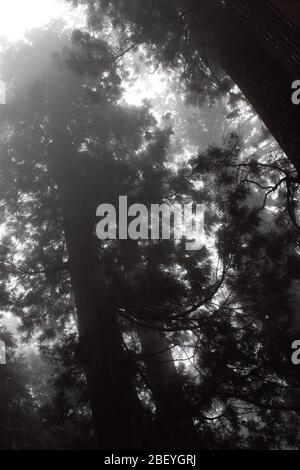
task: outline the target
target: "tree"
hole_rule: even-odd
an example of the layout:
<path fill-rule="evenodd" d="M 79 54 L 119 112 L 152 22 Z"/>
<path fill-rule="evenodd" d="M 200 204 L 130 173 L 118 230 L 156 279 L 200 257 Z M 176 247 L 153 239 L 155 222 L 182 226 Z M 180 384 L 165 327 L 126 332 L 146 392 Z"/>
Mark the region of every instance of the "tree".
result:
<path fill-rule="evenodd" d="M 0 338 L 6 344 L 7 352 L 7 363 L 0 365 L 0 401 L 1 405 L 0 410 L 1 417 L 0 432 L 0 447 L 2 450 L 25 449 L 29 449 L 33 446 L 37 445 L 39 429 L 38 414 L 37 408 L 34 400 L 31 394 L 27 376 L 27 371 L 24 359 L 16 354 L 16 346 L 14 338 L 3 326 L 0 331 Z"/>
<path fill-rule="evenodd" d="M 8 179 L 6 188 L 11 198 L 11 203 L 18 205 L 19 210 L 25 210 L 27 204 L 22 193 L 31 192 L 37 209 L 34 213 L 32 226 L 30 220 L 16 222 L 17 230 L 21 230 L 22 223 L 29 223 L 27 233 L 16 232 L 32 241 L 31 262 L 27 279 L 37 270 L 48 280 L 49 298 L 44 291 L 45 304 L 51 304 L 51 288 L 53 284 L 53 275 L 64 271 L 66 256 L 70 267 L 73 290 L 77 309 L 82 354 L 85 365 L 96 430 L 101 447 L 130 447 L 138 444 L 141 424 L 141 407 L 134 388 L 132 374 L 123 351 L 121 337 L 115 314 L 107 303 L 103 273 L 97 261 L 97 250 L 93 233 L 93 223 L 95 216 L 94 195 L 88 193 L 89 186 L 88 179 L 90 174 L 102 192 L 109 182 L 101 181 L 101 166 L 113 151 L 108 149 L 109 139 L 101 130 L 110 125 L 109 119 L 121 111 L 113 101 L 117 86 L 116 78 L 109 78 L 102 87 L 102 103 L 93 108 L 94 116 L 89 115 L 91 108 L 85 105 L 83 86 L 88 83 L 69 69 L 52 68 L 52 51 L 69 42 L 50 32 L 38 37 L 39 33 L 31 37 L 32 43 L 22 50 L 23 63 L 21 77 L 17 75 L 14 61 L 7 63 L 6 78 L 8 84 L 11 76 L 18 77 L 14 90 L 23 90 L 17 97 L 11 88 L 11 104 L 6 107 L 3 120 L 15 126 L 14 136 L 10 135 L 5 142 L 8 172 L 3 175 L 5 179 L 10 175 L 12 185 L 16 174 L 18 179 L 18 187 L 15 192 Z M 91 154 L 82 153 L 86 138 L 93 138 L 92 146 L 99 147 L 104 158 L 98 162 Z M 36 302 L 32 291 L 19 306 L 21 312 Z M 49 235 L 61 231 L 57 245 L 48 246 Z M 43 233 L 34 233 L 35 224 L 44 226 Z M 139 146 L 139 140 L 134 133 L 132 141 L 133 146 Z M 31 309 L 28 315 L 32 317 L 40 314 L 40 306 L 34 313 Z M 91 125 L 92 130 L 87 134 L 83 121 Z M 35 63 L 38 76 L 32 77 L 31 72 Z M 49 309 L 49 324 L 56 322 L 52 319 L 53 311 Z M 61 238 L 64 228 L 67 250 Z M 63 65 L 64 59 L 57 57 L 58 65 Z M 21 136 L 26 129 L 26 143 Z M 108 52 L 103 48 L 103 61 Z M 30 65 L 29 69 L 24 65 L 27 59 Z M 43 211 L 48 207 L 48 212 L 42 214 L 39 209 Z M 34 326 L 44 321 L 41 317 Z M 24 323 L 29 322 L 25 312 Z M 13 250 L 6 252 L 13 257 Z M 92 164 L 87 168 L 87 159 Z M 36 235 L 41 243 L 36 244 Z M 112 157 L 111 164 L 117 161 Z M 36 40 L 40 45 L 35 48 Z M 123 121 L 119 118 L 120 128 Z M 22 142 L 22 149 L 17 142 Z"/>
<path fill-rule="evenodd" d="M 299 275 L 299 258 L 297 252 L 299 237 L 298 228 L 292 222 L 289 215 L 289 187 L 294 170 L 289 161 L 279 153 L 273 153 L 260 160 L 254 155 L 246 159 L 240 160 L 242 144 L 234 134 L 223 149 L 213 147 L 195 157 L 194 164 L 195 178 L 204 177 L 203 195 L 206 195 L 208 207 L 216 213 L 218 254 L 223 259 L 231 259 L 230 270 L 227 274 L 226 287 L 220 300 L 218 313 L 204 323 L 207 329 L 199 344 L 198 369 L 207 373 L 198 396 L 215 406 L 215 435 L 220 424 L 225 427 L 224 433 L 225 447 L 233 447 L 231 440 L 233 434 L 241 447 L 260 448 L 278 447 L 284 445 L 297 448 L 297 430 L 299 415 L 299 401 L 297 371 L 292 366 L 289 355 L 292 338 L 300 333 L 295 323 L 295 311 L 290 296 L 290 290 Z M 273 205 L 267 197 L 278 190 L 277 211 L 266 211 Z"/>
<path fill-rule="evenodd" d="M 56 65 L 51 60 L 52 48 L 71 47 L 67 40 L 52 32 L 32 34 L 31 44 L 19 53 L 27 63 L 22 65 L 22 78 L 16 74 L 16 62 L 6 57 L 6 80 L 9 85 L 13 75 L 15 88 L 11 90 L 11 100 L 2 118 L 8 129 L 14 127 L 15 131 L 13 135 L 8 132 L 3 148 L 5 157 L 2 167 L 2 177 L 6 184 L 3 188 L 2 196 L 10 221 L 5 228 L 21 240 L 26 240 L 28 252 L 21 267 L 15 264 L 15 252 L 11 236 L 4 237 L 2 266 L 6 285 L 15 276 L 22 279 L 21 284 L 30 293 L 14 297 L 12 309 L 22 318 L 22 327 L 29 335 L 39 327 L 42 331 L 40 339 L 50 338 L 63 328 L 72 313 L 70 294 L 69 271 L 77 310 L 81 355 L 86 368 L 88 387 L 99 445 L 105 448 L 137 447 L 143 435 L 142 410 L 134 385 L 135 370 L 129 357 L 125 355 L 122 337 L 116 315 L 117 307 L 110 297 L 103 262 L 95 235 L 96 208 L 99 202 L 115 202 L 118 194 L 137 188 L 136 198 L 154 198 L 161 201 L 163 184 L 168 185 L 168 172 L 163 166 L 169 131 L 157 129 L 155 121 L 147 109 L 123 109 L 117 104 L 119 83 L 117 75 L 105 77 L 105 59 L 110 66 L 109 52 L 103 43 L 103 57 L 94 57 L 92 47 L 88 59 L 77 45 L 62 57 L 55 55 Z M 166 390 L 163 398 L 156 382 L 155 396 L 174 411 L 175 401 L 169 399 L 172 390 L 180 392 L 180 386 L 168 384 L 168 399 Z M 103 82 L 94 89 L 94 73 L 104 74 Z M 148 178 L 140 191 L 138 187 L 141 172 Z M 15 218 L 11 209 L 17 206 L 23 217 Z M 38 76 L 31 76 L 34 64 L 39 64 Z M 90 37 L 80 35 L 74 38 L 87 43 Z M 175 366 L 169 365 L 170 375 L 176 374 Z M 85 66 L 90 66 L 90 73 L 86 78 Z M 73 73 L 64 59 L 79 73 Z M 161 332 L 161 341 L 164 345 L 167 340 Z M 166 365 L 160 361 L 160 366 L 166 372 Z M 18 181 L 17 188 L 13 185 L 16 177 Z M 41 294 L 43 308 L 41 313 Z"/>
<path fill-rule="evenodd" d="M 230 92 L 231 87 L 227 74 L 240 89 L 299 172 L 299 135 L 297 125 L 299 121 L 299 107 L 293 105 L 291 98 L 291 86 L 293 81 L 299 78 L 299 30 L 277 8 L 271 0 L 261 2 L 241 0 L 224 2 L 218 0 L 194 2 L 148 1 L 117 2 L 86 0 L 74 3 L 83 3 L 89 6 L 91 26 L 99 29 L 103 23 L 103 12 L 107 14 L 111 22 L 121 30 L 124 49 L 116 54 L 117 58 L 139 43 L 148 45 L 159 60 L 171 66 L 184 64 L 184 76 L 195 90 L 201 93 L 213 82 L 213 86 L 218 85 L 223 92 Z"/>

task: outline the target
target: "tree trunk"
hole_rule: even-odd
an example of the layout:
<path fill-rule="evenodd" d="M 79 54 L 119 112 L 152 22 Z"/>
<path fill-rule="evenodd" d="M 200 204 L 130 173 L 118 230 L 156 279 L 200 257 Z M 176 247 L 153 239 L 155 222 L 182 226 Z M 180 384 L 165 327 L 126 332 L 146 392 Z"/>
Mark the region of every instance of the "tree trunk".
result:
<path fill-rule="evenodd" d="M 106 299 L 106 289 L 104 273 L 97 256 L 96 237 L 94 233 L 95 206 L 91 201 L 83 182 L 84 178 L 75 171 L 70 160 L 57 151 L 63 146 L 54 144 L 52 154 L 57 164 L 52 165 L 52 170 L 60 195 L 65 236 L 71 273 L 71 278 L 78 318 L 78 324 L 80 343 L 80 348 L 86 372 L 89 396 L 91 405 L 98 448 L 105 449 L 132 449 L 141 447 L 143 434 L 142 407 L 135 388 L 133 368 L 126 357 L 123 347 L 122 338 L 116 316 Z M 69 146 L 69 156 L 72 151 Z"/>
<path fill-rule="evenodd" d="M 298 0 L 273 0 L 273 2 L 281 13 L 283 13 L 289 20 L 291 22 L 297 26 L 300 27 L 300 4 Z"/>
<path fill-rule="evenodd" d="M 289 21 L 288 17 L 283 15 L 278 9 L 272 1 L 268 0 L 259 1 L 255 0 L 230 0 L 227 6 L 235 11 L 247 25 L 247 28 L 251 31 L 261 44 L 273 57 L 278 63 L 278 67 L 284 67 L 294 80 L 299 79 L 300 75 L 300 41 L 299 28 Z"/>
<path fill-rule="evenodd" d="M 242 0 L 234 0 L 226 6 L 219 0 L 211 0 L 210 6 L 214 27 L 213 35 L 215 42 L 214 47 L 218 60 L 224 69 L 238 86 L 293 164 L 300 175 L 300 134 L 299 130 L 300 116 L 300 106 L 295 106 L 291 101 L 292 91 L 291 86 L 299 64 L 299 51 L 295 45 L 295 28 L 287 21 L 284 28 L 290 32 L 288 47 L 285 40 L 275 33 L 278 23 L 278 16 L 274 15 L 268 19 L 260 21 L 260 28 L 257 18 L 259 8 L 256 1 L 254 11 L 245 8 L 246 2 Z M 193 31 L 197 36 L 197 28 L 201 31 L 201 18 L 199 15 L 197 27 Z M 288 50 L 292 58 L 285 58 Z M 273 40 L 269 38 L 273 30 Z M 250 0 L 249 5 L 254 4 Z"/>
<path fill-rule="evenodd" d="M 138 333 L 141 342 L 143 362 L 145 363 L 147 374 L 153 397 L 157 409 L 157 413 L 162 420 L 165 417 L 172 418 L 175 408 L 178 413 L 178 405 L 177 400 L 173 396 L 173 392 L 178 390 L 177 370 L 176 369 L 169 342 L 164 332 L 143 326 L 139 326 Z M 149 322 L 149 327 L 153 326 L 153 322 Z"/>
<path fill-rule="evenodd" d="M 179 445 L 184 446 L 185 442 L 191 444 L 191 439 L 196 440 L 196 435 L 192 420 L 190 416 L 189 408 L 181 381 L 176 368 L 170 344 L 165 332 L 163 330 L 153 329 L 154 325 L 153 321 L 148 321 L 149 327 L 145 326 L 147 322 L 143 321 L 143 325 L 138 326 L 138 334 L 141 342 L 142 350 L 142 357 L 145 367 L 148 381 L 156 408 L 156 422 L 159 432 L 161 441 L 175 447 Z M 156 322 L 157 327 L 162 326 Z"/>

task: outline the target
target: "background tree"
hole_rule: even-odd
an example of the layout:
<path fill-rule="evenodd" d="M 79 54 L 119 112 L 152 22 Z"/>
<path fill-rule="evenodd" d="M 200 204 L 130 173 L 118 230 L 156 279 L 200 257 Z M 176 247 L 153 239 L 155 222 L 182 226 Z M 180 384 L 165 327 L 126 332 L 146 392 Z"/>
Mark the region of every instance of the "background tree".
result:
<path fill-rule="evenodd" d="M 7 351 L 7 363 L 0 366 L 0 412 L 1 416 L 0 433 L 0 447 L 2 450 L 27 449 L 38 444 L 39 422 L 36 404 L 32 395 L 31 395 L 26 366 L 24 359 L 16 354 L 16 344 L 12 335 L 6 329 L 2 327 L 0 331 L 0 339 L 5 342 Z"/>

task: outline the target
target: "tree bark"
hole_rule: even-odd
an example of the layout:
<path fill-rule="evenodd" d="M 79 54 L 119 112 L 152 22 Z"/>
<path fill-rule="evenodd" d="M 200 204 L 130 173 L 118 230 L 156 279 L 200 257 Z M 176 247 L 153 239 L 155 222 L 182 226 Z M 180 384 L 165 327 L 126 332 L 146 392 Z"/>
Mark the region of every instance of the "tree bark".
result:
<path fill-rule="evenodd" d="M 173 391 L 177 392 L 178 387 L 177 372 L 171 350 L 170 345 L 165 333 L 161 331 L 153 329 L 153 322 L 149 322 L 149 327 L 142 325 L 138 327 L 138 333 L 141 343 L 143 361 L 146 367 L 147 374 L 153 397 L 157 410 L 157 414 L 163 419 L 166 417 L 171 418 L 175 409 L 178 413 L 178 402 L 173 395 L 178 395 Z"/>
<path fill-rule="evenodd" d="M 273 2 L 281 13 L 283 13 L 289 20 L 291 22 L 297 26 L 300 27 L 300 5 L 298 0 L 273 0 Z"/>
<path fill-rule="evenodd" d="M 175 364 L 170 343 L 165 332 L 159 329 L 152 329 L 155 326 L 163 328 L 161 323 L 151 321 L 147 322 L 143 321 L 143 325 L 138 326 L 138 334 L 141 342 L 142 352 L 142 357 L 145 367 L 148 381 L 156 408 L 156 423 L 159 430 L 161 440 L 165 440 L 171 446 L 184 446 L 185 442 L 191 444 L 192 440 L 196 442 L 196 434 L 190 414 L 189 406 L 186 399 L 183 387 L 178 373 Z"/>
<path fill-rule="evenodd" d="M 70 265 L 72 286 L 76 305 L 80 343 L 80 349 L 86 372 L 89 397 L 91 405 L 98 449 L 136 449 L 142 447 L 143 431 L 143 421 L 142 406 L 139 400 L 134 384 L 134 370 L 124 352 L 121 334 L 115 313 L 106 299 L 106 288 L 103 268 L 99 262 L 94 231 L 95 219 L 95 206 L 91 200 L 84 183 L 84 179 L 73 166 L 70 158 L 66 159 L 61 150 L 64 145 L 55 143 L 52 150 L 52 158 L 55 162 L 50 167 L 60 195 L 65 236 Z M 66 146 L 67 155 L 72 155 L 71 146 Z"/>
<path fill-rule="evenodd" d="M 300 78 L 299 61 L 299 51 L 296 45 L 298 40 L 295 36 L 295 29 L 287 20 L 284 26 L 286 32 L 283 38 L 275 32 L 278 25 L 279 20 L 276 14 L 258 22 L 258 16 L 260 11 L 259 2 L 248 2 L 250 6 L 255 5 L 254 10 L 246 7 L 246 2 L 242 0 L 234 0 L 225 5 L 219 0 L 211 0 L 210 5 L 214 28 L 212 36 L 215 42 L 213 46 L 216 52 L 216 57 L 223 68 L 238 86 L 254 109 L 293 164 L 300 175 L 300 134 L 299 130 L 300 116 L 300 107 L 293 104 L 291 99 L 292 93 L 291 85 L 295 78 Z M 201 18 L 199 14 L 197 26 L 192 30 L 196 36 L 201 29 Z M 286 58 L 287 53 L 293 58 Z M 285 36 L 289 39 L 286 45 Z M 295 77 L 298 69 L 299 76 Z"/>
<path fill-rule="evenodd" d="M 280 12 L 276 5 L 270 0 L 231 0 L 226 2 L 229 8 L 236 12 L 265 49 L 269 52 L 278 63 L 278 67 L 282 65 L 294 80 L 299 79 L 300 75 L 300 41 L 299 28 L 289 20 L 287 16 Z"/>

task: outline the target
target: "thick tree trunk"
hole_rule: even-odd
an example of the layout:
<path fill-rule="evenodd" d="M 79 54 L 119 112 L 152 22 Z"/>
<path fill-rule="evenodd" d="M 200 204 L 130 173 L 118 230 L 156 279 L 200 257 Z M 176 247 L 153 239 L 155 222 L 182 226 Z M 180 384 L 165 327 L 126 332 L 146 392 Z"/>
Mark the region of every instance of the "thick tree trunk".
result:
<path fill-rule="evenodd" d="M 169 341 L 165 332 L 159 329 L 153 329 L 154 322 L 149 321 L 148 329 L 144 320 L 143 325 L 138 327 L 138 334 L 141 342 L 142 350 L 142 357 L 145 367 L 149 386 L 151 390 L 156 409 L 156 423 L 159 430 L 161 442 L 163 441 L 171 446 L 184 446 L 185 443 L 192 445 L 192 439 L 195 443 L 196 435 L 192 420 L 190 416 L 190 411 L 179 375 L 177 371 Z M 162 324 L 155 323 L 157 327 L 162 327 Z"/>
<path fill-rule="evenodd" d="M 180 388 L 178 382 L 177 372 L 169 342 L 164 332 L 151 328 L 153 323 L 149 322 L 149 329 L 145 326 L 139 326 L 138 333 L 141 343 L 143 361 L 146 367 L 147 374 L 157 411 L 158 416 L 162 419 L 170 419 L 175 418 L 174 411 L 179 412 L 177 397 Z"/>
<path fill-rule="evenodd" d="M 70 161 L 57 160 L 60 155 L 56 153 L 53 147 L 56 163 L 54 176 L 60 194 L 65 235 L 71 273 L 71 278 L 78 318 L 78 323 L 81 351 L 87 377 L 88 390 L 93 416 L 98 449 L 127 449 L 139 448 L 142 444 L 143 433 L 142 408 L 135 389 L 133 368 L 126 357 L 123 349 L 122 338 L 116 316 L 106 299 L 106 290 L 104 273 L 98 259 L 94 228 L 95 208 L 89 197 L 83 184 L 84 179 L 75 172 Z M 59 145 L 57 149 L 63 147 Z"/>
<path fill-rule="evenodd" d="M 273 2 L 281 13 L 286 16 L 289 20 L 291 22 L 297 26 L 300 27 L 300 4 L 298 0 L 272 0 Z"/>
<path fill-rule="evenodd" d="M 284 67 L 294 80 L 299 79 L 300 75 L 300 39 L 299 28 L 290 21 L 275 5 L 271 0 L 231 0 L 227 2 L 228 7 L 235 11 L 247 25 L 247 28 L 251 31 L 261 44 L 273 57 L 278 63 L 278 67 Z"/>
<path fill-rule="evenodd" d="M 275 32 L 278 25 L 278 16 L 274 14 L 269 20 L 260 20 L 261 28 L 256 17 L 259 12 L 258 2 L 254 2 L 255 6 L 254 10 L 246 8 L 246 1 L 240 0 L 234 0 L 226 6 L 219 0 L 211 0 L 210 5 L 214 28 L 212 36 L 215 41 L 214 48 L 217 52 L 216 57 L 224 69 L 238 86 L 293 164 L 300 175 L 300 134 L 299 130 L 300 116 L 300 106 L 295 106 L 292 102 L 292 83 L 295 78 L 299 63 L 299 51 L 295 45 L 295 28 L 290 26 L 288 20 L 285 26 L 290 33 L 288 47 L 282 37 Z M 199 15 L 198 29 L 201 29 L 201 16 Z M 292 58 L 285 57 L 287 50 Z M 271 41 L 270 35 L 273 30 L 273 37 Z M 194 34 L 197 35 L 197 31 L 194 27 Z M 247 3 L 252 4 L 252 0 Z"/>

